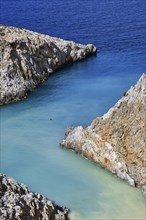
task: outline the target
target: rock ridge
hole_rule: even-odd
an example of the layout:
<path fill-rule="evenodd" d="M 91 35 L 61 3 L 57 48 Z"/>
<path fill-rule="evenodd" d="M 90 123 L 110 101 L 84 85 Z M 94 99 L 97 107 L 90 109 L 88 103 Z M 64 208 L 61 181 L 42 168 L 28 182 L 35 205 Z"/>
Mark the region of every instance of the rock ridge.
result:
<path fill-rule="evenodd" d="M 24 184 L 19 184 L 13 179 L 6 176 L 7 175 L 0 174 L 0 219 L 3 220 L 13 219 L 18 220 L 68 220 L 68 211 L 66 208 L 56 205 L 51 201 L 50 201 L 45 197 L 37 193 L 34 193 L 29 190 Z"/>
<path fill-rule="evenodd" d="M 88 56 L 96 53 L 96 47 L 91 44 L 86 45 L 78 44 L 74 42 L 61 39 L 41 34 L 23 29 L 15 28 L 17 27 L 6 26 L 0 25 L 0 54 L 1 52 L 0 61 L 0 72 L 1 92 L 0 103 L 1 105 L 20 100 L 26 97 L 30 91 L 31 91 L 41 83 L 47 79 L 49 75 L 62 66 L 67 63 L 76 61 L 84 59 Z"/>
<path fill-rule="evenodd" d="M 146 76 L 144 73 L 140 78 L 136 85 L 131 87 L 115 105 L 105 114 L 101 117 L 94 119 L 90 126 L 86 128 L 84 128 L 81 126 L 75 128 L 71 128 L 67 130 L 65 139 L 62 141 L 61 145 L 66 148 L 72 149 L 76 152 L 81 154 L 90 160 L 100 165 L 104 168 L 110 171 L 117 176 L 122 179 L 127 180 L 130 185 L 142 188 L 146 197 Z"/>

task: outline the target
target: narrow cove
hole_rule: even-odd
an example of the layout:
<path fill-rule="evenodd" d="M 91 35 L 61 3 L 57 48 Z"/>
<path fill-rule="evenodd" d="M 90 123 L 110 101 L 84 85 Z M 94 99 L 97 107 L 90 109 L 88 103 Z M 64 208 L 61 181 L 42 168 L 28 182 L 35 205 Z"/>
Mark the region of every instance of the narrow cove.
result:
<path fill-rule="evenodd" d="M 143 70 L 144 64 L 142 57 L 138 52 L 131 56 L 125 52 L 115 54 L 107 53 L 102 53 L 83 62 L 80 62 L 59 71 L 50 77 L 48 81 L 41 86 L 26 99 L 18 103 L 1 107 L 1 135 L 2 139 L 1 144 L 1 168 L 2 172 L 17 179 L 20 182 L 26 183 L 31 190 L 39 192 L 63 205 L 71 209 L 71 219 L 144 219 L 145 215 L 144 198 L 140 190 L 131 187 L 126 183 L 116 178 L 106 171 L 70 151 L 64 150 L 59 147 L 59 144 L 64 137 L 64 133 L 67 127 L 79 125 L 88 126 L 97 115 L 101 115 L 105 112 L 122 96 L 123 92 L 137 81 Z"/>

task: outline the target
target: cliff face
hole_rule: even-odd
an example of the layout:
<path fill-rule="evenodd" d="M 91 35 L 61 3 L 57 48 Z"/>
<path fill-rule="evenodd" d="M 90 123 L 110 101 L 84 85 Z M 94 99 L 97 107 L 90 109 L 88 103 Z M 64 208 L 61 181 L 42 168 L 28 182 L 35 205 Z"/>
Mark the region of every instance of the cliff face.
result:
<path fill-rule="evenodd" d="M 3 220 L 13 219 L 18 220 L 27 220 L 25 219 L 32 220 L 66 220 L 68 219 L 67 214 L 68 212 L 66 208 L 60 207 L 56 205 L 40 194 L 31 192 L 24 184 L 18 184 L 15 180 L 4 175 L 0 174 L 0 219 Z"/>
<path fill-rule="evenodd" d="M 0 104 L 5 104 L 10 102 L 19 100 L 23 98 L 38 85 L 45 80 L 52 72 L 68 62 L 74 62 L 85 58 L 89 55 L 94 54 L 96 50 L 95 46 L 91 45 L 92 44 L 86 45 L 76 44 L 76 43 L 36 33 L 26 30 L 13 27 L 0 26 L 0 51 L 1 55 L 0 60 L 1 67 L 0 69 L 0 73 L 1 91 Z"/>
<path fill-rule="evenodd" d="M 127 180 L 130 184 L 134 186 L 143 187 L 146 195 L 146 159 L 145 155 L 146 151 L 146 75 L 143 74 L 142 76 L 134 87 L 131 87 L 129 91 L 125 93 L 123 97 L 118 101 L 116 105 L 107 112 L 103 117 L 97 118 L 92 122 L 90 126 L 84 129 L 84 128 L 80 126 L 75 128 L 68 129 L 66 136 L 62 143 L 62 146 L 72 149 L 78 153 L 80 153 L 89 159 L 107 169 L 121 178 Z"/>

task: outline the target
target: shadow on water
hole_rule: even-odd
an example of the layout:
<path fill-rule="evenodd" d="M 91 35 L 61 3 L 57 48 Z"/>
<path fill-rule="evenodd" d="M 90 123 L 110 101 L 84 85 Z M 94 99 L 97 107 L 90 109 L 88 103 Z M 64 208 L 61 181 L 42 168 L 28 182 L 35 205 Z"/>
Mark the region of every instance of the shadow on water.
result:
<path fill-rule="evenodd" d="M 63 65 L 63 66 L 56 70 L 51 74 L 49 76 L 46 80 L 46 81 L 37 86 L 33 91 L 29 93 L 27 97 L 17 102 L 12 103 L 8 104 L 8 105 L 1 106 L 1 108 L 5 108 L 7 106 L 9 109 L 9 106 L 13 106 L 22 105 L 25 103 L 31 107 L 35 107 L 31 104 L 39 105 L 43 97 L 47 97 L 50 101 L 51 103 L 51 96 L 54 100 L 55 97 L 56 91 L 61 90 L 65 85 L 67 88 L 67 81 L 71 79 L 70 78 L 78 80 L 78 74 L 80 74 L 80 70 L 83 68 L 85 69 L 87 65 L 85 64 L 89 64 L 92 60 L 93 63 L 97 59 L 97 55 L 93 55 L 89 57 L 88 56 L 85 60 L 81 60 L 74 63 L 70 62 L 66 64 Z M 24 108 L 26 107 L 24 106 L 23 106 Z"/>

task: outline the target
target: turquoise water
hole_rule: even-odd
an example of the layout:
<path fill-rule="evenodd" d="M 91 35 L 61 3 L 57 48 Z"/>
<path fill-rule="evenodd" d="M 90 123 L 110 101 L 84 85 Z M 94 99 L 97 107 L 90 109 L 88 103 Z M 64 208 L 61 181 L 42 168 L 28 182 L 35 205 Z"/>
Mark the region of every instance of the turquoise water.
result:
<path fill-rule="evenodd" d="M 74 0 L 70 1 L 64 0 L 47 0 L 39 1 L 29 0 L 25 1 L 19 0 L 0 0 L 0 7 L 2 12 L 0 16 L 0 23 L 25 28 L 42 33 L 47 34 L 82 43 L 94 43 L 101 51 L 97 57 L 93 57 L 83 62 L 77 63 L 59 71 L 50 77 L 48 81 L 43 84 L 26 99 L 21 102 L 1 107 L 1 172 L 13 177 L 20 182 L 26 183 L 31 190 L 41 193 L 60 204 L 64 205 L 71 209 L 71 219 L 85 219 L 90 220 L 94 219 L 129 220 L 139 220 L 144 219 L 145 211 L 145 201 L 140 190 L 131 187 L 126 183 L 118 179 L 106 171 L 70 151 L 66 150 L 60 148 L 59 143 L 63 139 L 65 131 L 67 127 L 80 125 L 88 126 L 95 117 L 104 114 L 122 95 L 132 85 L 134 85 L 142 73 L 146 70 L 145 66 L 146 56 L 146 40 L 145 0 L 104 0 L 100 1 L 94 0 Z"/>
<path fill-rule="evenodd" d="M 145 203 L 144 198 L 140 190 L 131 187 L 126 183 L 120 180 L 101 168 L 78 155 L 70 151 L 60 148 L 59 144 L 64 137 L 64 133 L 67 127 L 80 125 L 87 126 L 91 123 L 94 118 L 103 114 L 115 103 L 130 86 L 135 84 L 141 74 L 145 69 L 145 63 L 144 56 L 138 52 L 134 54 L 129 52 L 113 53 L 102 52 L 96 57 L 92 57 L 85 61 L 76 63 L 59 71 L 48 79 L 49 80 L 39 87 L 26 99 L 20 102 L 1 107 L 1 172 L 13 177 L 20 182 L 24 182 L 33 191 L 39 192 L 58 203 L 71 209 L 71 219 L 109 219 L 116 220 L 120 219 L 129 220 L 133 219 L 140 220 L 145 218 Z"/>

